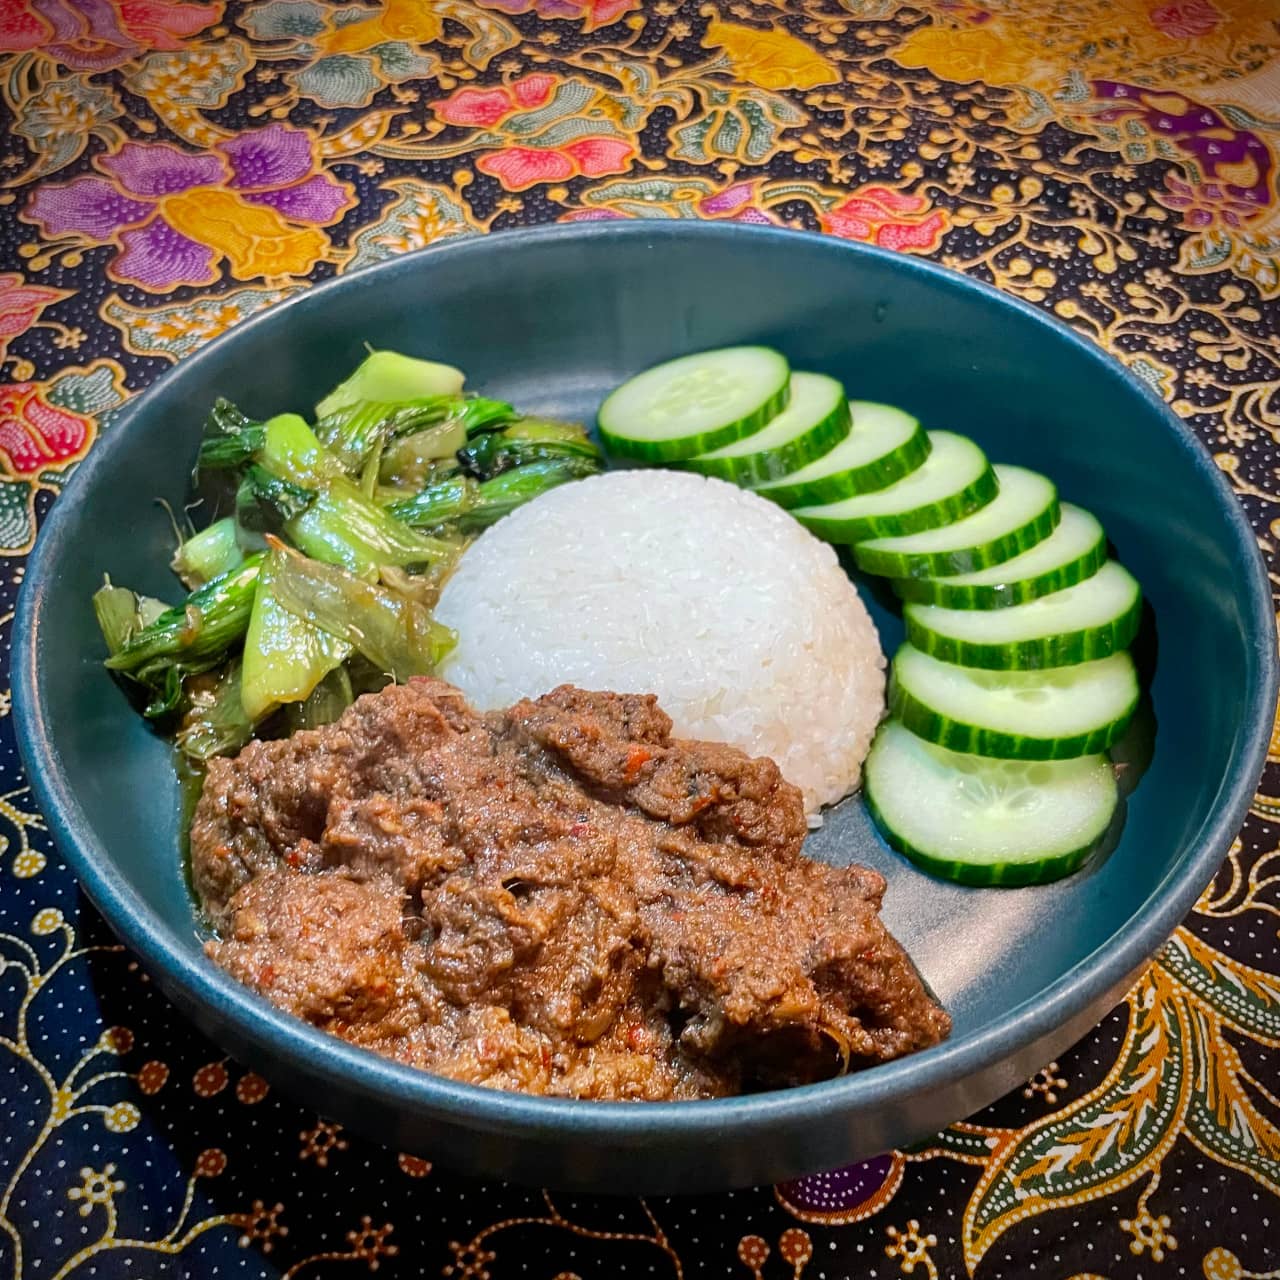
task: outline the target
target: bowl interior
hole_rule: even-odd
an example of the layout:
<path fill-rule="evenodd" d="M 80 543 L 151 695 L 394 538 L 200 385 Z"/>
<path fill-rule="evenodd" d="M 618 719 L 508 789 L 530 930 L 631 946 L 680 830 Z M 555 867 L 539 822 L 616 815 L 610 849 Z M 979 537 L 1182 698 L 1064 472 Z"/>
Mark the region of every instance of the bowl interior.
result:
<path fill-rule="evenodd" d="M 153 498 L 181 507 L 202 417 L 214 396 L 227 395 L 254 416 L 308 406 L 361 357 L 365 342 L 455 362 L 467 371 L 471 387 L 532 409 L 588 420 L 607 389 L 642 366 L 680 352 L 745 341 L 776 345 L 799 367 L 834 374 L 856 398 L 893 401 L 940 427 L 971 434 L 994 459 L 1043 469 L 1065 497 L 1096 512 L 1151 605 L 1145 640 L 1156 747 L 1111 856 L 1056 886 L 1009 891 L 963 889 L 923 876 L 880 844 L 858 800 L 844 803 L 810 842 L 815 856 L 871 863 L 889 878 L 885 917 L 955 1019 L 953 1043 L 1001 1027 L 1016 1037 L 1010 1018 L 1092 958 L 1131 941 L 1163 901 L 1185 911 L 1209 873 L 1203 849 L 1237 773 L 1257 763 L 1256 741 L 1267 707 L 1271 638 L 1260 631 L 1256 555 L 1210 461 L 1141 386 L 1059 329 L 963 280 L 887 254 L 855 252 L 810 236 L 753 232 L 720 235 L 638 226 L 621 234 L 498 236 L 374 269 L 251 321 L 175 369 L 133 406 L 84 465 L 27 577 L 33 693 L 23 708 L 75 806 L 62 816 L 98 875 L 127 886 L 154 916 L 168 946 L 197 957 L 201 940 L 179 857 L 178 794 L 167 746 L 149 731 L 104 673 L 89 598 L 102 576 L 174 599 L 169 521 Z M 902 634 L 898 617 L 861 582 L 889 654 Z"/>

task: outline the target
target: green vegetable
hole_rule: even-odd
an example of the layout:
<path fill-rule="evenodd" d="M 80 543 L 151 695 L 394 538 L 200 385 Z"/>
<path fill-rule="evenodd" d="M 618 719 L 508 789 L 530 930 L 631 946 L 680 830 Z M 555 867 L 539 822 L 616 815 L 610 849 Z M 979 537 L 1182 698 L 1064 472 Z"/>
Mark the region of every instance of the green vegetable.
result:
<path fill-rule="evenodd" d="M 851 401 L 852 428 L 842 441 L 816 459 L 779 478 L 753 486 L 759 494 L 788 509 L 837 502 L 861 494 L 880 490 L 910 474 L 923 464 L 931 451 L 931 441 L 917 420 L 896 407 L 872 402 Z"/>
<path fill-rule="evenodd" d="M 480 484 L 468 477 L 456 477 L 430 485 L 414 496 L 392 502 L 385 510 L 397 521 L 420 528 L 430 528 L 456 521 L 463 531 L 473 531 L 485 528 L 519 506 L 563 483 L 598 473 L 598 465 L 594 460 L 565 457 L 524 464 Z"/>
<path fill-rule="evenodd" d="M 613 454 L 657 464 L 676 462 L 709 452 L 760 431 L 788 404 L 790 369 L 784 356 L 768 347 L 746 346 L 700 352 L 670 360 L 636 375 L 614 390 L 601 406 L 597 416 L 601 439 Z"/>
<path fill-rule="evenodd" d="M 949 525 L 988 504 L 998 494 L 998 478 L 981 449 L 969 438 L 941 430 L 927 433 L 932 448 L 922 464 L 889 486 L 831 503 L 792 508 L 792 514 L 813 533 L 829 542 L 850 544 L 876 538 L 901 536 Z M 768 497 L 768 486 L 761 486 L 759 493 Z M 856 416 L 852 436 L 858 430 Z"/>
<path fill-rule="evenodd" d="M 181 752 L 194 761 L 204 762 L 215 756 L 238 752 L 252 737 L 255 719 L 246 713 L 241 697 L 242 666 L 237 657 L 215 679 L 210 676 L 196 677 L 189 683 L 197 687 L 188 690 L 190 704 L 176 737 L 176 742 Z"/>
<path fill-rule="evenodd" d="M 254 556 L 192 592 L 183 604 L 157 613 L 134 604 L 134 621 L 128 621 L 128 601 L 110 584 L 95 595 L 95 609 L 110 653 L 105 666 L 141 686 L 151 695 L 142 716 L 153 719 L 168 715 L 182 706 L 184 678 L 219 667 L 243 638 L 253 606 L 253 590 L 263 557 Z M 133 625 L 149 615 L 151 620 L 141 627 Z"/>
<path fill-rule="evenodd" d="M 788 405 L 757 433 L 712 451 L 687 460 L 682 464 L 692 470 L 740 484 L 745 487 L 777 480 L 824 456 L 849 435 L 851 428 L 850 408 L 842 384 L 832 377 L 809 372 L 792 372 Z"/>
<path fill-rule="evenodd" d="M 474 506 L 460 518 L 463 529 L 484 529 L 519 506 L 564 483 L 595 474 L 600 470 L 595 460 L 561 458 L 527 463 L 478 485 Z"/>
<path fill-rule="evenodd" d="M 146 628 L 170 608 L 166 603 L 151 597 L 141 596 L 126 588 L 114 586 L 108 577 L 104 577 L 104 585 L 92 596 L 95 614 L 110 656 L 118 653 L 132 637 Z"/>
<path fill-rule="evenodd" d="M 273 573 L 274 559 L 269 555 L 260 575 L 244 648 L 243 675 L 239 690 L 244 715 L 251 721 L 259 720 L 279 705 L 301 701 L 309 697 L 323 678 L 350 655 L 351 645 L 289 612 L 276 598 Z"/>
<path fill-rule="evenodd" d="M 1104 752 L 1120 738 L 1130 722 L 1139 698 L 1139 683 L 1131 657 L 1123 652 L 1093 661 L 1041 671 L 993 671 L 969 668 L 934 659 L 905 643 L 894 656 L 888 703 L 891 711 L 914 735 L 949 749 L 986 756 L 1028 760 L 1057 760 Z"/>
<path fill-rule="evenodd" d="M 369 457 L 394 438 L 448 421 L 452 411 L 464 402 L 457 396 L 433 396 L 404 406 L 381 402 L 357 402 L 318 421 L 315 430 L 317 437 L 339 460 L 348 474 L 355 474 L 364 467 Z M 459 438 L 465 438 L 460 429 Z"/>
<path fill-rule="evenodd" d="M 171 566 L 191 591 L 176 607 L 106 583 L 92 601 L 108 650 L 107 667 L 145 691 L 147 717 L 183 714 L 174 737 L 194 795 L 198 791 L 203 761 L 241 748 L 268 719 L 272 732 L 329 723 L 358 695 L 433 670 L 455 639 L 430 616 L 441 586 L 468 535 L 552 486 L 600 470 L 600 453 L 581 427 L 519 415 L 508 402 L 463 394 L 463 374 L 450 366 L 378 350 L 317 406 L 315 428 L 295 412 L 257 421 L 219 397 L 205 422 L 194 480 L 209 471 L 202 497 L 217 511 L 234 498 L 234 513 L 179 541 Z"/>
<path fill-rule="evenodd" d="M 315 488 L 329 480 L 343 478 L 345 472 L 341 462 L 325 448 L 305 421 L 297 414 L 285 413 L 270 419 L 265 425 L 262 446 L 255 455 L 255 461 L 279 479 L 302 488 Z"/>
<path fill-rule="evenodd" d="M 205 422 L 196 471 L 234 468 L 244 465 L 262 446 L 265 424 L 250 419 L 230 401 L 219 397 Z"/>
<path fill-rule="evenodd" d="M 454 555 L 456 548 L 441 540 L 423 535 L 370 500 L 348 479 L 327 482 L 305 509 L 288 520 L 284 528 L 290 540 L 306 554 L 325 563 L 337 565 L 361 577 L 374 578 L 380 565 L 434 564 Z"/>
<path fill-rule="evenodd" d="M 236 567 L 244 556 L 237 539 L 236 518 L 225 517 L 185 540 L 174 554 L 171 566 L 189 589 L 203 584 Z"/>
<path fill-rule="evenodd" d="M 336 637 L 345 640 L 379 669 L 398 681 L 432 672 L 456 641 L 452 632 L 434 621 L 428 610 L 419 604 L 336 568 L 298 554 L 275 540 L 270 555 L 270 573 L 274 596 L 287 611 Z"/>
<path fill-rule="evenodd" d="M 245 560 L 239 567 L 218 577 L 192 592 L 182 606 L 170 607 L 133 635 L 106 661 L 107 667 L 146 684 L 170 666 L 179 665 L 189 672 L 208 669 L 218 664 L 244 635 L 252 608 L 256 581 L 263 558 L 260 553 Z"/>
<path fill-rule="evenodd" d="M 285 413 L 267 423 L 263 448 L 257 458 L 260 465 L 250 468 L 238 498 L 238 514 L 245 527 L 271 533 L 273 520 L 305 554 L 364 577 L 376 577 L 379 565 L 432 564 L 452 555 L 454 549 L 441 541 L 426 537 L 391 517 L 343 473 L 341 462 L 323 446 L 300 416 Z"/>
<path fill-rule="evenodd" d="M 351 375 L 318 403 L 314 412 L 319 420 L 360 402 L 401 403 L 429 396 L 461 394 L 464 383 L 464 374 L 452 366 L 415 358 L 391 351 L 372 351 Z"/>
<path fill-rule="evenodd" d="M 426 483 L 429 472 L 457 470 L 456 452 L 466 444 L 470 434 L 488 430 L 515 417 L 515 411 L 507 402 L 457 396 L 434 396 L 402 405 L 360 402 L 320 420 L 316 428 L 317 438 L 330 450 L 350 476 L 359 475 L 362 490 L 373 497 L 381 478 L 417 488 Z"/>
<path fill-rule="evenodd" d="M 285 522 L 302 513 L 316 499 L 315 491 L 282 480 L 263 467 L 253 463 L 248 469 L 236 493 L 236 522 L 239 538 L 279 531 Z"/>
<path fill-rule="evenodd" d="M 455 454 L 467 443 L 465 425 L 459 418 L 450 418 L 435 425 L 404 436 L 387 445 L 379 456 L 378 481 L 419 489 L 438 472 L 455 472 L 458 468 Z"/>
<path fill-rule="evenodd" d="M 414 496 L 393 501 L 386 509 L 395 520 L 418 528 L 431 528 L 458 519 L 474 505 L 477 482 L 467 477 L 453 477 L 427 486 Z"/>
<path fill-rule="evenodd" d="M 572 459 L 590 463 L 592 471 L 598 471 L 602 465 L 601 454 L 582 427 L 542 420 L 517 423 L 499 431 L 485 433 L 458 450 L 458 461 L 467 472 L 479 479 L 486 480 L 527 463 L 563 459 Z"/>
<path fill-rule="evenodd" d="M 516 411 L 508 403 L 485 398 L 442 395 L 419 398 L 408 403 L 356 402 L 319 420 L 315 428 L 318 440 L 338 458 L 346 472 L 353 475 L 365 469 L 371 457 L 409 437 L 424 436 L 415 446 L 405 448 L 405 456 L 419 456 L 425 452 L 433 458 L 451 457 L 471 435 L 514 420 Z"/>
<path fill-rule="evenodd" d="M 892 718 L 881 726 L 864 768 L 864 786 L 871 815 L 887 841 L 930 873 L 966 884 L 1011 886 L 1048 882 L 1075 871 L 1092 855 L 1108 829 L 1119 801 L 1114 771 L 1104 755 L 1089 755 L 1061 761 L 1027 761 L 994 759 L 957 752 L 923 741 Z"/>

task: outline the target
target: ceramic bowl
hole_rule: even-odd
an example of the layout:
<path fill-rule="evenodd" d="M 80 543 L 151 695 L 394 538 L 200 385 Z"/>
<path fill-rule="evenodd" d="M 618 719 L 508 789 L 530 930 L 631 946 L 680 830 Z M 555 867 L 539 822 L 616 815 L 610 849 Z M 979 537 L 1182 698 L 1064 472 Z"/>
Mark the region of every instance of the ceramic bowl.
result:
<path fill-rule="evenodd" d="M 1021 1084 L 1104 1015 L 1196 901 L 1242 821 L 1261 768 L 1277 697 L 1271 594 L 1251 530 L 1210 456 L 1151 390 L 1113 359 L 1039 311 L 920 259 L 801 233 L 719 224 L 641 221 L 523 231 L 451 241 L 318 286 L 242 324 L 179 364 L 125 407 L 54 505 L 28 564 L 13 646 L 15 705 L 22 756 L 56 839 L 94 903 L 186 1017 L 220 1045 L 308 1104 L 369 1137 L 467 1171 L 566 1188 L 650 1193 L 718 1190 L 831 1168 L 926 1136 Z M 889 879 L 884 916 L 955 1020 L 950 1040 L 916 1056 L 811 1087 L 701 1103 L 615 1104 L 535 1098 L 470 1087 L 373 1056 L 275 1010 L 207 961 L 180 854 L 179 799 L 169 749 L 135 713 L 105 671 L 89 598 L 104 574 L 143 591 L 172 596 L 170 525 L 154 498 L 182 506 L 205 411 L 215 396 L 228 396 L 256 417 L 311 404 L 373 344 L 460 364 L 473 387 L 531 409 L 588 420 L 610 387 L 649 364 L 685 351 L 743 342 L 775 344 L 798 366 L 839 376 L 855 397 L 902 404 L 929 425 L 971 433 L 994 459 L 1039 468 L 1104 521 L 1117 553 L 1142 582 L 1150 609 L 1142 646 L 1155 722 L 1154 749 L 1110 854 L 1058 885 L 1016 890 L 965 889 L 925 877 L 879 842 L 857 797 L 838 807 L 808 846 L 815 857 L 870 862 Z M 902 633 L 892 607 L 871 599 L 889 653 Z"/>

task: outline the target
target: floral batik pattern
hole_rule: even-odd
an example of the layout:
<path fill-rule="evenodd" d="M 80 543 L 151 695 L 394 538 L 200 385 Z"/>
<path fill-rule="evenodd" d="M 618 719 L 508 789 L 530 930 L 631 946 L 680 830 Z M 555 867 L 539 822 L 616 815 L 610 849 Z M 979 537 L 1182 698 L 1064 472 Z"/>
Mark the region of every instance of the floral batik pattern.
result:
<path fill-rule="evenodd" d="M 550 222 L 691 218 L 818 232 L 944 263 L 1042 308 L 1125 362 L 1189 424 L 1239 496 L 1280 582 L 1280 30 L 1274 5 L 1243 0 L 176 0 L 7 0 L 0 9 L 0 631 L 6 654 L 15 595 L 42 518 L 127 398 L 217 335 L 309 285 L 430 244 Z M 699 1200 L 590 1199 L 470 1182 L 448 1173 L 451 1152 L 398 1152 L 368 1145 L 200 1039 L 106 932 L 59 859 L 14 755 L 6 657 L 0 704 L 0 1277 L 244 1276 L 587 1280 L 596 1276 L 800 1280 L 861 1276 L 995 1280 L 1241 1280 L 1280 1275 L 1280 734 L 1247 822 L 1214 883 L 1165 949 L 1101 1026 L 993 1107 L 915 1146 L 778 1186 Z"/>

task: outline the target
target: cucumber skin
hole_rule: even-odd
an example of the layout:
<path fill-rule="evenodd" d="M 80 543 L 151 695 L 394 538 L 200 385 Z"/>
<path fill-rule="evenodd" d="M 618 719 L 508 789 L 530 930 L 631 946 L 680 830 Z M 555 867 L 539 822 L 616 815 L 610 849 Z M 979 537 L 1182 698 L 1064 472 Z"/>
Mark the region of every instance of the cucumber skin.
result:
<path fill-rule="evenodd" d="M 1136 635 L 1141 621 L 1142 600 L 1140 594 L 1128 610 L 1111 622 L 1095 628 L 1003 644 L 984 644 L 961 640 L 934 633 L 913 620 L 909 608 L 904 611 L 906 637 L 912 645 L 933 657 L 962 666 L 992 670 L 1034 670 L 1073 665 L 1110 656 L 1129 647 Z"/>
<path fill-rule="evenodd" d="M 867 787 L 865 791 L 868 810 L 878 830 L 887 843 L 923 870 L 939 878 L 974 887 L 1016 887 L 1048 883 L 1065 877 L 1080 869 L 1096 851 L 1105 835 L 1105 830 L 1097 839 L 1078 849 L 1034 861 L 1015 863 L 974 863 L 939 858 L 917 848 L 897 835 L 884 818 L 875 802 L 871 789 Z"/>
<path fill-rule="evenodd" d="M 889 710 L 904 726 L 918 737 L 951 750 L 992 758 L 1024 760 L 1062 760 L 1103 753 L 1117 741 L 1127 729 L 1140 699 L 1140 689 L 1136 690 L 1130 704 L 1122 715 L 1111 723 L 1089 732 L 1065 738 L 1036 738 L 962 723 L 941 715 L 906 691 L 893 679 L 889 690 Z"/>
<path fill-rule="evenodd" d="M 1052 533 L 1060 518 L 1060 506 L 1055 494 L 1053 501 L 1034 521 L 980 546 L 948 552 L 906 553 L 882 552 L 871 548 L 855 547 L 854 556 L 857 566 L 865 572 L 895 579 L 937 577 L 974 572 L 999 564 L 1032 548 Z"/>
<path fill-rule="evenodd" d="M 883 489 L 917 469 L 928 457 L 932 447 L 926 431 L 918 425 L 916 432 L 896 449 L 858 468 L 799 485 L 779 485 L 760 492 L 761 496 L 788 510 L 807 505 L 820 505 Z"/>
<path fill-rule="evenodd" d="M 899 579 L 892 583 L 894 591 L 904 602 L 983 611 L 1011 607 L 1031 601 L 1078 584 L 1097 573 L 1109 559 L 1105 532 L 1087 555 L 1060 567 L 1051 573 L 1019 583 L 992 585 L 951 584 L 945 578 Z"/>
<path fill-rule="evenodd" d="M 668 463 L 685 461 L 699 454 L 706 453 L 743 439 L 760 430 L 787 406 L 789 399 L 789 379 L 780 389 L 753 412 L 734 422 L 695 436 L 663 441 L 637 441 L 614 435 L 598 418 L 597 426 L 601 441 L 609 453 L 639 461 L 653 463 Z M 608 405 L 607 399 L 600 411 L 599 419 L 603 418 Z"/>
<path fill-rule="evenodd" d="M 989 462 L 985 469 L 970 485 L 940 501 L 907 511 L 846 519 L 835 519 L 795 516 L 814 535 L 834 544 L 847 545 L 873 538 L 905 535 L 939 527 L 954 522 L 979 509 L 994 498 L 998 490 L 998 479 Z"/>
<path fill-rule="evenodd" d="M 706 475 L 714 476 L 749 488 L 777 479 L 806 465 L 827 453 L 846 437 L 850 429 L 851 419 L 847 399 L 842 398 L 837 408 L 802 436 L 777 449 L 731 458 L 712 459 L 701 455 L 682 461 L 681 467 Z"/>

